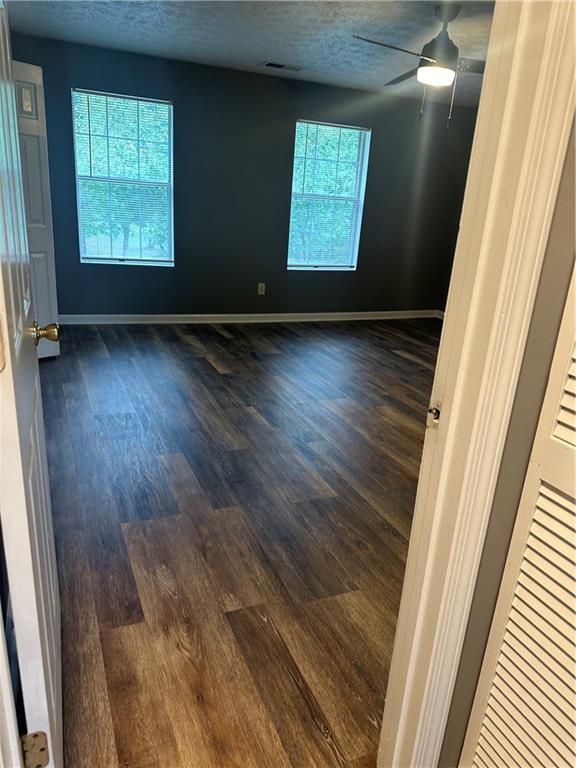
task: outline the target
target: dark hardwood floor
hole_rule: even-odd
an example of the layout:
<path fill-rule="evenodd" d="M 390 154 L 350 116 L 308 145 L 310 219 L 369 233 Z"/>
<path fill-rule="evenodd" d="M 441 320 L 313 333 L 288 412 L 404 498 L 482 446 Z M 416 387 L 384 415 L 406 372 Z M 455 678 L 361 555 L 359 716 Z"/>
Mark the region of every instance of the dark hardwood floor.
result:
<path fill-rule="evenodd" d="M 438 320 L 336 324 L 225 326 L 111 326 L 62 328 L 61 357 L 42 362 L 41 369 L 62 605 L 65 750 L 67 768 L 306 768 L 375 766 L 379 731 L 402 582 L 429 397 L 440 329 Z"/>

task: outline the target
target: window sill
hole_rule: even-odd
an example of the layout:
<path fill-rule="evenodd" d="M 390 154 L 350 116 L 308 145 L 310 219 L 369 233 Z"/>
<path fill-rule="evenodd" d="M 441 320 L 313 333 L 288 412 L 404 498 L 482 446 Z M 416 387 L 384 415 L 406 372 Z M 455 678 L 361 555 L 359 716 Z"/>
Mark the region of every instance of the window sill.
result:
<path fill-rule="evenodd" d="M 97 258 L 91 259 L 84 259 L 80 258 L 80 263 L 84 265 L 102 265 L 104 264 L 112 266 L 132 266 L 155 267 L 175 267 L 174 261 L 159 262 L 159 261 L 128 260 L 98 259 Z"/>
<path fill-rule="evenodd" d="M 330 271 L 339 272 L 355 272 L 357 269 L 357 265 L 348 267 L 344 266 L 305 266 L 287 265 L 287 271 L 297 271 L 320 272 Z"/>

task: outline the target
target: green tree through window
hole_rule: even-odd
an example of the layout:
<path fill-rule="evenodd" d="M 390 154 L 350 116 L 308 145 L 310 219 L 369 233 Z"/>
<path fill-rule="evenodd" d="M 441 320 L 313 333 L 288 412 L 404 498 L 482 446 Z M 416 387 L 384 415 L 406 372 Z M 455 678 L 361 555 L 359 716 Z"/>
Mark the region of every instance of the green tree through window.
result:
<path fill-rule="evenodd" d="M 77 196 L 81 262 L 120 262 L 144 264 L 173 264 L 172 225 L 172 104 L 161 102 L 74 90 L 72 95 L 77 187 Z"/>
<path fill-rule="evenodd" d="M 368 158 L 370 130 L 304 121 L 298 121 L 296 127 L 288 258 L 288 269 L 356 269 Z"/>

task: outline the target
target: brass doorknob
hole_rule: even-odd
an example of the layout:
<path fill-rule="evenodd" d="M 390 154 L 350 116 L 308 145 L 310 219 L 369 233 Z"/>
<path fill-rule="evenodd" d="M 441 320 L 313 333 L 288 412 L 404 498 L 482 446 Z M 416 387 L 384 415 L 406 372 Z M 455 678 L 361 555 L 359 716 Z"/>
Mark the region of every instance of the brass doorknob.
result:
<path fill-rule="evenodd" d="M 59 323 L 51 323 L 41 328 L 35 320 L 32 326 L 32 331 L 35 345 L 37 345 L 41 339 L 46 339 L 53 342 L 57 342 L 59 339 Z"/>

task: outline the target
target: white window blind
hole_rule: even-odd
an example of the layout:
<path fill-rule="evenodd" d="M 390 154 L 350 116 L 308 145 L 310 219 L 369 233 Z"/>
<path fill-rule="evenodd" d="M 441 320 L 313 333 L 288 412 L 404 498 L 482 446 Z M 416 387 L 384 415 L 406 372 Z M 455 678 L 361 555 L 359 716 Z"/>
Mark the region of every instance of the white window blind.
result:
<path fill-rule="evenodd" d="M 288 269 L 333 269 L 351 270 L 356 269 L 368 162 L 370 131 L 366 129 L 304 121 L 298 121 L 296 126 L 288 257 Z"/>
<path fill-rule="evenodd" d="M 77 90 L 73 90 L 72 95 L 80 249 L 81 262 L 141 264 L 146 265 L 173 265 L 172 207 L 173 203 L 172 172 L 172 105 L 164 102 Z"/>

